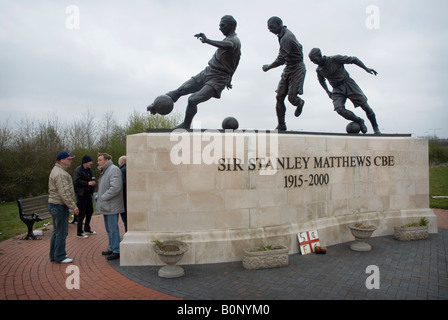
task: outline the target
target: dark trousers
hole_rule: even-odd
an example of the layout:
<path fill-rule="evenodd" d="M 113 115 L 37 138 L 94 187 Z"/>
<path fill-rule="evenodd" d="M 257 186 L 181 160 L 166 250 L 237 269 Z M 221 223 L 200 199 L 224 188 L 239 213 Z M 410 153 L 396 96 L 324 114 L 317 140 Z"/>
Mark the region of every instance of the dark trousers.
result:
<path fill-rule="evenodd" d="M 93 212 L 93 205 L 92 198 L 91 194 L 86 196 L 78 196 L 77 199 L 77 204 L 79 211 L 79 213 L 77 219 L 78 222 L 77 227 L 77 233 L 78 235 L 83 233 L 83 229 L 85 231 L 91 231 L 90 224 L 91 219 Z M 84 224 L 84 229 L 83 227 Z"/>
<path fill-rule="evenodd" d="M 49 203 L 48 207 L 50 213 L 52 217 L 53 229 L 50 241 L 50 250 L 49 254 L 51 262 L 60 262 L 67 258 L 66 249 L 66 238 L 68 234 L 68 223 L 69 211 L 68 207 L 64 205 L 54 204 Z"/>
<path fill-rule="evenodd" d="M 122 220 L 125 228 L 125 232 L 127 232 L 127 213 L 126 211 L 122 213 L 120 213 L 120 215 Z"/>

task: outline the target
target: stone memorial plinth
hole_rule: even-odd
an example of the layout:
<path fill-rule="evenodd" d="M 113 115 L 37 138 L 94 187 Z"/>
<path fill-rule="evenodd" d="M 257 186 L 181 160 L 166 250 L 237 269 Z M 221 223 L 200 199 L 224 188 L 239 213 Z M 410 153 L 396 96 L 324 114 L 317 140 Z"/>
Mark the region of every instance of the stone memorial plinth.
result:
<path fill-rule="evenodd" d="M 348 225 L 364 221 L 378 227 L 373 236 L 393 235 L 395 226 L 418 220 L 424 216 L 429 220 L 429 233 L 437 233 L 437 223 L 435 215 L 429 208 L 428 140 L 414 138 L 409 135 L 360 135 L 251 131 L 184 130 L 176 131 L 165 130 L 127 136 L 127 172 L 128 230 L 121 243 L 121 265 L 157 265 L 162 263 L 152 249 L 152 241 L 176 239 L 188 243 L 189 249 L 182 260 L 182 264 L 196 264 L 241 261 L 244 248 L 274 244 L 287 246 L 292 254 L 299 252 L 297 233 L 309 230 L 318 230 L 321 245 L 326 246 L 353 241 Z"/>

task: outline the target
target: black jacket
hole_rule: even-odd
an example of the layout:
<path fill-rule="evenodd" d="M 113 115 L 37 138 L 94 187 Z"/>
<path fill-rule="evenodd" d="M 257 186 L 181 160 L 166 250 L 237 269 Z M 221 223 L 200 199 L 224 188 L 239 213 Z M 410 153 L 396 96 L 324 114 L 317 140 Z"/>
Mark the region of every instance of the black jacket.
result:
<path fill-rule="evenodd" d="M 88 182 L 92 180 L 92 175 L 93 177 L 92 171 L 90 168 L 86 169 L 81 165 L 74 170 L 73 175 L 73 180 L 74 188 L 76 195 L 81 197 L 84 196 L 88 196 L 92 195 L 94 191 L 94 187 L 88 186 Z"/>
<path fill-rule="evenodd" d="M 123 192 L 123 199 L 125 210 L 126 212 L 127 208 L 127 200 L 126 195 L 127 191 L 126 186 L 126 163 L 120 167 L 120 169 L 122 173 Z"/>

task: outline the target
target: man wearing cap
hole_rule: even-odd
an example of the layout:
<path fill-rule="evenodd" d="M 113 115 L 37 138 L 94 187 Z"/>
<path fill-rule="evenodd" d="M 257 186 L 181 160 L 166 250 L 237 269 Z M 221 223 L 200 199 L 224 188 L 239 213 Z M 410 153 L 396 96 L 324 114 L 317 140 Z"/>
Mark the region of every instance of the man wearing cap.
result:
<path fill-rule="evenodd" d="M 71 165 L 74 156 L 66 152 L 60 152 L 56 158 L 56 163 L 51 172 L 49 178 L 49 210 L 52 217 L 53 230 L 50 242 L 50 261 L 57 263 L 69 263 L 73 262 L 73 259 L 67 257 L 66 249 L 66 238 L 68 234 L 68 223 L 69 211 L 72 211 L 74 215 L 79 215 L 79 210 L 75 202 L 75 194 L 71 175 L 67 172 Z"/>
<path fill-rule="evenodd" d="M 77 229 L 77 237 L 84 238 L 88 238 L 87 234 L 96 234 L 96 231 L 91 230 L 90 223 L 93 212 L 93 204 L 92 197 L 95 187 L 95 183 L 91 167 L 93 163 L 93 159 L 88 155 L 84 155 L 82 158 L 81 165 L 74 170 L 73 177 L 74 188 L 77 198 L 77 204 L 79 211 Z M 85 218 L 84 229 L 83 226 L 83 222 Z"/>

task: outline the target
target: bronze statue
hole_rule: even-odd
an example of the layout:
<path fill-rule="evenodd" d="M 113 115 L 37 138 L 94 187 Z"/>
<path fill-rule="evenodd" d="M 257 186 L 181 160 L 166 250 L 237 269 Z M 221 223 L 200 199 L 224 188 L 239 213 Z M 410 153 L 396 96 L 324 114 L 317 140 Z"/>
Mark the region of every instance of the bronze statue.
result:
<path fill-rule="evenodd" d="M 318 80 L 328 95 L 333 101 L 334 109 L 337 113 L 346 119 L 359 123 L 362 133 L 367 133 L 367 128 L 362 118 L 358 117 L 352 112 L 345 108 L 345 103 L 348 97 L 356 107 L 360 106 L 365 112 L 367 117 L 371 123 L 375 134 L 381 134 L 377 124 L 376 117 L 374 112 L 367 102 L 367 98 L 359 87 L 345 69 L 344 64 L 355 64 L 367 72 L 376 76 L 377 72 L 374 70 L 366 67 L 363 62 L 356 57 L 338 55 L 332 56 L 322 56 L 321 49 L 315 48 L 309 52 L 309 57 L 312 62 L 318 65 L 316 71 L 318 76 Z M 333 89 L 332 93 L 328 88 L 326 82 L 327 78 Z"/>
<path fill-rule="evenodd" d="M 224 88 L 232 89 L 232 77 L 238 66 L 241 54 L 241 43 L 235 32 L 237 24 L 236 20 L 230 15 L 224 15 L 220 21 L 219 30 L 226 36 L 222 41 L 210 40 L 203 32 L 195 35 L 200 41 L 218 48 L 213 56 L 204 70 L 181 85 L 178 89 L 171 91 L 166 94 L 175 102 L 182 96 L 193 93 L 188 99 L 184 122 L 175 128 L 190 129 L 193 118 L 197 112 L 197 108 L 198 104 L 206 101 L 213 97 L 219 99 Z M 146 109 L 155 115 L 156 109 L 153 104 Z"/>
<path fill-rule="evenodd" d="M 285 115 L 286 111 L 285 101 L 286 95 L 291 104 L 296 107 L 294 115 L 298 118 L 302 112 L 305 101 L 299 97 L 303 92 L 303 87 L 306 71 L 305 65 L 303 61 L 303 53 L 302 46 L 298 41 L 293 33 L 285 26 L 279 17 L 271 17 L 268 21 L 268 27 L 269 31 L 278 36 L 280 47 L 279 53 L 275 61 L 270 64 L 263 65 L 262 69 L 266 72 L 271 69 L 286 64 L 277 88 L 276 103 L 276 111 L 278 122 L 277 130 L 286 131 Z"/>

